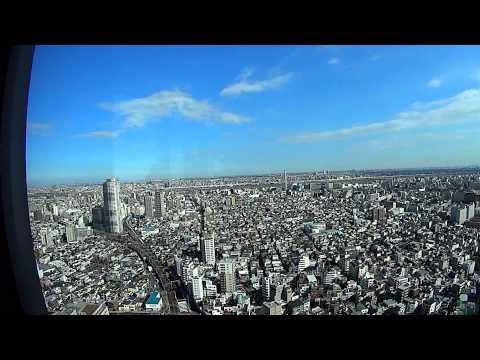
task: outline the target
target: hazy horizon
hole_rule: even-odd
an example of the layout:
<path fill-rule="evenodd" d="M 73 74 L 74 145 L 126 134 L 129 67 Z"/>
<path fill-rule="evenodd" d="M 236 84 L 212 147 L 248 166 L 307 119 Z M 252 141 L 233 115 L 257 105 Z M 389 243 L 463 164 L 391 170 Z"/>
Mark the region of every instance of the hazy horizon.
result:
<path fill-rule="evenodd" d="M 421 170 L 464 169 L 471 168 L 476 169 L 480 169 L 480 165 L 467 165 L 463 166 L 440 166 L 418 167 L 392 168 L 373 168 L 369 169 L 365 168 L 361 169 L 341 169 L 335 170 L 323 169 L 291 172 L 290 174 L 304 174 L 320 172 L 325 170 L 329 173 L 347 173 L 352 171 L 361 172 L 386 171 L 402 171 Z M 124 178 L 124 179 L 116 177 L 121 183 L 145 183 L 151 181 L 187 180 L 194 179 L 208 179 L 234 177 L 278 176 L 283 176 L 283 170 L 280 171 L 265 173 L 240 174 L 209 176 L 194 176 L 162 178 L 137 178 L 139 179 Z M 108 177 L 89 180 L 73 180 L 69 182 L 33 183 L 27 183 L 28 188 L 29 187 L 60 186 L 65 185 L 87 185 L 94 184 L 101 185 Z M 287 175 L 289 174 L 287 170 Z"/>
<path fill-rule="evenodd" d="M 280 172 L 340 171 L 355 169 L 393 169 L 476 166 L 480 131 L 480 46 L 322 46 L 36 46 L 29 93 L 26 166 L 28 186 L 100 181 L 113 176 L 130 181 L 155 179 L 256 175 Z"/>

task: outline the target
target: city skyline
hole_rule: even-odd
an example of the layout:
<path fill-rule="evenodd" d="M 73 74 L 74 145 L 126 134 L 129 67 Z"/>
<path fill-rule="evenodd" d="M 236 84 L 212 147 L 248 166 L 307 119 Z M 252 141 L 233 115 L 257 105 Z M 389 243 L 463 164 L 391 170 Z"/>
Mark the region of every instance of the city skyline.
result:
<path fill-rule="evenodd" d="M 477 122 L 480 118 L 480 65 L 476 60 L 480 54 L 479 46 L 38 46 L 35 53 L 30 87 L 27 124 L 27 177 L 29 185 L 98 181 L 114 176 L 128 181 L 186 177 L 248 175 L 287 171 L 294 172 L 329 170 L 469 166 L 476 165 L 475 155 L 480 148 L 476 139 L 480 132 Z"/>
<path fill-rule="evenodd" d="M 478 255 L 480 219 L 480 175 L 479 168 L 430 172 L 398 171 L 394 180 L 390 171 L 378 171 L 369 176 L 333 174 L 326 180 L 323 174 L 297 174 L 299 183 L 286 185 L 275 176 L 257 179 L 249 185 L 241 182 L 232 186 L 230 179 L 216 179 L 212 190 L 200 189 L 196 185 L 205 183 L 203 179 L 182 181 L 183 188 L 164 189 L 151 195 L 156 186 L 150 183 L 121 186 L 117 179 L 107 179 L 102 186 L 85 186 L 79 192 L 74 186 L 28 189 L 29 215 L 38 273 L 48 312 L 57 315 L 196 315 L 430 315 L 478 315 Z M 115 227 L 121 221 L 123 229 Z"/>

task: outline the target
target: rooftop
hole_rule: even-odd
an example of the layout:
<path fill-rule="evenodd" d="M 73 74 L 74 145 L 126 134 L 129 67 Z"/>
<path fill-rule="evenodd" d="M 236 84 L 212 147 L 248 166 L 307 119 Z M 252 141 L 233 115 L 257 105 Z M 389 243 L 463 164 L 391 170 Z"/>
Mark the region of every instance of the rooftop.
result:
<path fill-rule="evenodd" d="M 156 291 L 155 291 L 151 293 L 151 294 L 147 300 L 146 304 L 153 305 L 155 305 L 159 303 L 161 299 L 161 298 L 160 294 Z"/>

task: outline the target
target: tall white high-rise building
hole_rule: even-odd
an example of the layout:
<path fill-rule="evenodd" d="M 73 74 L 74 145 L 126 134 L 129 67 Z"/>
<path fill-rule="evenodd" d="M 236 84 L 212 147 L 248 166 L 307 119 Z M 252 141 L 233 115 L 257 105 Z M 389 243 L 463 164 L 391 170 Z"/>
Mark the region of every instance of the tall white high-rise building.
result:
<path fill-rule="evenodd" d="M 112 178 L 105 181 L 103 185 L 104 208 L 104 228 L 106 232 L 113 233 L 119 233 L 123 232 L 123 226 L 122 207 L 120 199 L 120 183 L 116 178 Z"/>
<path fill-rule="evenodd" d="M 282 295 L 284 287 L 285 286 L 281 284 L 277 284 L 275 287 L 274 301 L 279 302 L 282 300 Z"/>
<path fill-rule="evenodd" d="M 453 223 L 461 225 L 467 220 L 467 208 L 464 206 L 456 206 L 451 209 L 451 219 Z"/>
<path fill-rule="evenodd" d="M 201 219 L 201 232 L 206 234 L 207 233 L 212 230 L 213 223 L 212 225 L 214 214 L 213 210 L 206 204 L 202 204 L 201 207 L 200 211 Z"/>
<path fill-rule="evenodd" d="M 222 293 L 231 294 L 235 291 L 235 265 L 232 259 L 227 258 L 222 260 L 218 264 L 218 268 L 220 275 L 220 281 L 221 289 Z"/>
<path fill-rule="evenodd" d="M 176 268 L 176 272 L 179 277 L 183 276 L 182 275 L 182 258 L 180 256 L 176 255 L 175 254 L 174 259 Z"/>
<path fill-rule="evenodd" d="M 166 209 L 165 192 L 161 190 L 156 190 L 155 193 L 155 217 L 159 219 L 165 217 L 166 213 Z"/>
<path fill-rule="evenodd" d="M 299 260 L 298 271 L 301 272 L 303 271 L 310 266 L 310 260 L 308 256 L 302 256 Z"/>
<path fill-rule="evenodd" d="M 475 212 L 475 203 L 469 203 L 471 204 L 467 204 L 466 207 L 467 210 L 466 217 L 467 220 L 471 220 L 474 216 Z"/>
<path fill-rule="evenodd" d="M 40 231 L 40 236 L 42 245 L 47 246 L 49 246 L 51 242 L 50 240 L 51 240 L 50 232 L 48 228 L 42 228 Z"/>
<path fill-rule="evenodd" d="M 213 233 L 203 235 L 200 242 L 202 256 L 202 260 L 205 264 L 214 266 L 215 264 L 215 244 L 214 233 L 212 232 Z"/>
<path fill-rule="evenodd" d="M 68 243 L 77 241 L 77 237 L 76 228 L 74 224 L 68 224 L 67 223 L 65 233 L 66 235 L 66 239 Z"/>
<path fill-rule="evenodd" d="M 284 191 L 287 191 L 288 187 L 287 180 L 287 174 L 285 169 L 284 172 Z"/>
<path fill-rule="evenodd" d="M 263 298 L 265 301 L 269 301 L 271 296 L 271 282 L 269 277 L 268 276 L 264 276 L 262 279 L 261 284 Z"/>
<path fill-rule="evenodd" d="M 145 208 L 145 217 L 148 218 L 153 218 L 154 210 L 154 197 L 150 195 L 146 195 L 144 198 Z"/>
<path fill-rule="evenodd" d="M 193 296 L 196 301 L 199 301 L 203 300 L 204 291 L 203 289 L 202 276 L 193 276 L 192 279 L 192 290 Z"/>

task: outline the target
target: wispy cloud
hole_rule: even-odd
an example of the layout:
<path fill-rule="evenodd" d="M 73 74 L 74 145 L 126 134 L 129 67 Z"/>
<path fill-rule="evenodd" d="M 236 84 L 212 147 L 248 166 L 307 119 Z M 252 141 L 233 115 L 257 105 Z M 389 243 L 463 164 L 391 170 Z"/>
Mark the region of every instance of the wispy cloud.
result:
<path fill-rule="evenodd" d="M 279 75 L 267 80 L 253 81 L 248 81 L 245 76 L 241 81 L 230 85 L 224 88 L 220 93 L 221 96 L 231 96 L 240 95 L 244 93 L 256 93 L 278 88 L 287 83 L 292 79 L 294 73 L 288 73 Z M 247 75 L 249 76 L 252 74 L 247 72 Z"/>
<path fill-rule="evenodd" d="M 409 143 L 404 140 L 395 138 L 391 138 L 387 139 L 376 139 L 368 141 L 367 146 L 372 149 L 377 150 L 387 150 L 404 148 L 410 145 Z"/>
<path fill-rule="evenodd" d="M 115 138 L 119 135 L 119 131 L 92 131 L 90 132 L 86 132 L 78 134 L 78 136 L 85 137 L 104 138 Z"/>
<path fill-rule="evenodd" d="M 399 113 L 393 119 L 383 122 L 377 122 L 366 125 L 347 128 L 330 131 L 309 132 L 291 135 L 278 139 L 282 142 L 302 143 L 336 139 L 341 139 L 354 136 L 401 131 L 410 129 L 425 128 L 465 122 L 472 121 L 480 121 L 480 89 L 469 89 L 447 99 L 438 100 L 428 103 L 420 103 L 425 110 L 412 110 Z"/>
<path fill-rule="evenodd" d="M 372 61 L 377 61 L 382 59 L 384 57 L 380 55 L 373 55 L 369 57 L 369 60 Z"/>
<path fill-rule="evenodd" d="M 237 78 L 237 80 L 244 81 L 251 77 L 252 76 L 254 71 L 252 67 L 246 67 Z"/>
<path fill-rule="evenodd" d="M 464 133 L 460 133 L 455 131 L 451 133 L 447 133 L 441 132 L 442 133 L 430 132 L 425 132 L 417 134 L 415 134 L 415 137 L 426 140 L 443 140 L 447 141 L 452 140 L 462 140 L 466 137 Z"/>
<path fill-rule="evenodd" d="M 335 65 L 333 64 L 338 64 L 340 62 L 339 58 L 335 57 L 332 58 L 331 57 L 328 61 L 328 64 Z"/>
<path fill-rule="evenodd" d="M 49 135 L 53 127 L 50 123 L 40 122 L 29 122 L 31 121 L 27 122 L 27 130 L 30 134 L 34 135 L 45 136 Z"/>
<path fill-rule="evenodd" d="M 187 119 L 202 122 L 217 122 L 233 124 L 241 124 L 249 121 L 249 118 L 238 114 L 223 111 L 212 105 L 206 99 L 201 101 L 194 98 L 188 93 L 178 90 L 173 90 L 169 91 L 162 91 L 146 97 L 112 103 L 104 103 L 100 106 L 105 109 L 121 115 L 126 118 L 124 127 L 143 127 L 146 122 L 161 119 L 171 115 L 177 113 Z"/>
<path fill-rule="evenodd" d="M 438 78 L 434 78 L 427 82 L 427 86 L 431 88 L 437 88 L 441 86 L 443 82 L 443 80 Z"/>

